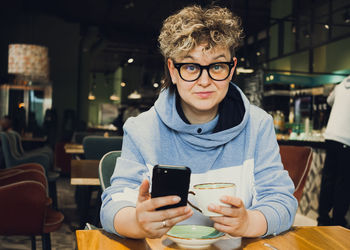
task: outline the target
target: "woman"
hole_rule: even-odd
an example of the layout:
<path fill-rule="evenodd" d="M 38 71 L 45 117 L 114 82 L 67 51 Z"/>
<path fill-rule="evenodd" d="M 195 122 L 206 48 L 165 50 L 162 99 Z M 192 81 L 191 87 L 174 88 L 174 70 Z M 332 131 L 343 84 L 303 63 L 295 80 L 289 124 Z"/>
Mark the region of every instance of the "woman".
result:
<path fill-rule="evenodd" d="M 121 157 L 117 161 L 115 171 L 111 179 L 111 186 L 102 194 L 101 223 L 106 230 L 126 237 L 137 238 L 150 238 L 161 237 L 173 226 L 178 223 L 212 225 L 218 230 L 234 236 L 254 237 L 280 233 L 288 229 L 292 224 L 297 207 L 297 201 L 293 196 L 294 186 L 287 172 L 283 170 L 273 126 L 272 118 L 264 111 L 250 104 L 240 89 L 230 81 L 237 63 L 234 52 L 241 39 L 242 31 L 238 18 L 225 8 L 215 7 L 204 9 L 198 6 L 190 6 L 167 18 L 164 22 L 159 38 L 160 48 L 165 59 L 165 79 L 160 95 L 152 108 L 136 117 L 128 119 L 124 127 L 124 137 Z M 230 207 L 211 204 L 209 210 L 224 215 L 221 217 L 206 217 L 188 207 L 181 207 L 159 211 L 154 210 L 161 206 L 178 203 L 180 197 L 172 196 L 151 199 L 149 193 L 150 175 L 155 164 L 183 165 L 188 166 L 192 171 L 190 187 L 200 182 L 235 182 L 238 188 L 236 197 L 223 197 L 221 202 L 228 203 Z"/>

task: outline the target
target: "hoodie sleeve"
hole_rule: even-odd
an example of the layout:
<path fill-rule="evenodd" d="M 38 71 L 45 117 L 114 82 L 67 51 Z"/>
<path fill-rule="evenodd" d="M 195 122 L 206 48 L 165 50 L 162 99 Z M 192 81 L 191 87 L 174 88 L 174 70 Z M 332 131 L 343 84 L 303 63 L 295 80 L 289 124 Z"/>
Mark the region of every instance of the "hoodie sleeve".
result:
<path fill-rule="evenodd" d="M 149 172 L 145 163 L 127 130 L 124 125 L 124 131 L 122 151 L 121 157 L 117 159 L 115 170 L 111 178 L 111 186 L 109 187 L 103 192 L 101 197 L 102 203 L 100 215 L 101 224 L 106 231 L 120 235 L 115 230 L 113 222 L 115 216 L 119 210 L 125 207 L 136 207 L 136 204 L 138 196 L 138 189 L 144 178 L 149 178 Z"/>
<path fill-rule="evenodd" d="M 297 201 L 293 195 L 294 189 L 294 185 L 287 171 L 283 167 L 279 152 L 279 148 L 276 137 L 271 116 L 266 116 L 259 126 L 259 132 L 256 144 L 255 157 L 255 168 L 254 172 L 256 197 L 256 202 L 250 209 L 258 210 L 263 213 L 267 221 L 268 228 L 265 236 L 273 234 L 275 235 L 287 230 L 292 226 L 298 205 Z"/>

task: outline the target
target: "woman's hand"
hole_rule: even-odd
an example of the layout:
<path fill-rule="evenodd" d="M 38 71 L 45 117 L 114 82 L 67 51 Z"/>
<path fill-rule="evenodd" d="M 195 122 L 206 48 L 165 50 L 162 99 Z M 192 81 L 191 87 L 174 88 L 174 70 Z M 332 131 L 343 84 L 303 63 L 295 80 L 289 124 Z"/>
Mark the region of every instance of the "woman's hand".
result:
<path fill-rule="evenodd" d="M 188 206 L 156 211 L 155 209 L 167 205 L 171 205 L 180 202 L 180 197 L 176 196 L 172 196 L 160 197 L 151 199 L 149 192 L 149 180 L 144 180 L 140 186 L 138 200 L 136 206 L 136 220 L 140 228 L 144 232 L 144 237 L 153 238 L 158 238 L 164 235 L 172 227 L 176 224 L 192 216 L 193 212 Z"/>
<path fill-rule="evenodd" d="M 262 235 L 266 233 L 267 229 L 267 223 L 264 215 L 260 211 L 254 210 L 246 210 L 243 202 L 240 198 L 229 196 L 223 196 L 220 200 L 224 203 L 229 205 L 232 207 L 228 207 L 212 204 L 209 205 L 208 210 L 224 215 L 223 216 L 213 217 L 209 217 L 215 222 L 214 227 L 218 230 L 230 234 L 231 236 L 248 237 L 257 237 Z"/>

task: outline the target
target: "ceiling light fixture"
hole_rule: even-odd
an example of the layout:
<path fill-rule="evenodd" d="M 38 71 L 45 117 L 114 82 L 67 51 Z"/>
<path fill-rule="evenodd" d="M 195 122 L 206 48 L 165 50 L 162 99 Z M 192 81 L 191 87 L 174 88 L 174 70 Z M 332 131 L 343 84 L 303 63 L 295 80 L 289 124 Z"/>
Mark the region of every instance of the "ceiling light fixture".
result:
<path fill-rule="evenodd" d="M 237 74 L 244 73 L 252 73 L 255 71 L 251 68 L 249 68 L 237 67 L 236 70 Z"/>
<path fill-rule="evenodd" d="M 155 82 L 153 85 L 154 88 L 158 88 L 159 86 L 159 84 Z"/>
<path fill-rule="evenodd" d="M 90 91 L 88 96 L 88 100 L 95 100 L 96 98 L 92 91 Z"/>
<path fill-rule="evenodd" d="M 18 80 L 19 84 L 25 84 L 32 81 L 42 82 L 44 83 L 49 82 L 49 64 L 48 49 L 47 47 L 29 44 L 9 44 L 8 63 L 8 74 L 14 74 Z"/>
<path fill-rule="evenodd" d="M 129 65 L 130 64 L 134 62 L 134 59 L 133 58 L 129 58 L 128 61 Z"/>
<path fill-rule="evenodd" d="M 330 26 L 328 24 L 324 24 L 324 28 L 328 30 L 329 30 Z"/>
<path fill-rule="evenodd" d="M 120 83 L 121 87 L 125 87 L 126 85 L 126 83 L 124 82 L 122 82 Z"/>
<path fill-rule="evenodd" d="M 128 94 L 128 99 L 135 99 L 133 100 L 137 99 L 141 99 L 141 94 L 136 91 L 138 90 L 133 91 L 129 96 Z"/>
<path fill-rule="evenodd" d="M 310 33 L 306 30 L 304 30 L 303 33 L 304 37 L 308 39 L 309 37 L 310 39 Z"/>
<path fill-rule="evenodd" d="M 115 94 L 113 94 L 110 96 L 110 100 L 115 101 L 119 101 L 120 99 L 120 97 Z"/>
<path fill-rule="evenodd" d="M 349 10 L 345 10 L 347 11 L 344 13 L 344 21 L 346 24 L 350 24 L 350 15 Z"/>

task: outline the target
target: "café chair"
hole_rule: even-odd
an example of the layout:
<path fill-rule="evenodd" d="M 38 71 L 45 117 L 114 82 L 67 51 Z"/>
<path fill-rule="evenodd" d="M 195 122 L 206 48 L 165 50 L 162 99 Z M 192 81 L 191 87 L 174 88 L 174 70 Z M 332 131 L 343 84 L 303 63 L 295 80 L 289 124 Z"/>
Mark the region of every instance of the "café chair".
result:
<path fill-rule="evenodd" d="M 121 150 L 123 137 L 121 136 L 113 136 L 109 137 L 99 136 L 86 136 L 83 140 L 83 144 L 85 159 L 98 160 L 99 160 L 107 153 L 111 151 L 120 150 Z"/>
<path fill-rule="evenodd" d="M 75 131 L 72 136 L 72 138 L 71 142 L 74 143 L 78 144 L 82 144 L 83 140 L 86 136 L 93 136 L 91 135 L 98 136 L 103 136 L 103 132 L 96 132 L 80 131 Z"/>
<path fill-rule="evenodd" d="M 19 157 L 17 157 L 13 151 L 11 149 L 10 141 L 8 135 L 4 132 L 0 132 L 0 135 L 2 150 L 4 156 L 6 168 L 10 168 L 24 163 L 29 163 L 34 162 L 39 164 L 43 166 L 47 172 L 50 168 L 50 164 L 48 156 L 42 154 L 32 155 L 27 155 Z"/>
<path fill-rule="evenodd" d="M 13 130 L 7 132 L 8 136 L 13 138 L 12 141 L 14 141 L 14 149 L 16 150 L 16 154 L 20 156 L 40 154 L 43 154 L 48 156 L 50 161 L 50 164 L 53 164 L 54 160 L 54 155 L 53 151 L 50 147 L 46 146 L 40 147 L 29 151 L 25 151 L 22 144 L 22 140 L 20 134 L 17 132 Z"/>
<path fill-rule="evenodd" d="M 2 151 L 6 168 L 11 168 L 23 164 L 31 163 L 35 163 L 39 164 L 44 167 L 46 176 L 49 184 L 49 190 L 50 196 L 53 200 L 53 204 L 56 209 L 57 207 L 57 200 L 56 181 L 59 177 L 59 173 L 54 172 L 50 171 L 51 167 L 50 161 L 48 156 L 43 154 L 39 154 L 25 155 L 18 157 L 15 155 L 11 149 L 10 141 L 8 135 L 4 132 L 0 132 L 0 136 L 1 144 Z"/>
<path fill-rule="evenodd" d="M 23 170 L 34 170 L 39 171 L 44 174 L 45 174 L 45 170 L 40 164 L 34 163 L 25 163 L 27 164 L 22 164 L 9 168 L 4 169 L 0 169 L 0 176 L 5 176 L 5 175 L 13 173 L 22 171 Z"/>
<path fill-rule="evenodd" d="M 98 216 L 101 203 L 100 197 L 101 193 L 101 188 L 94 186 L 76 186 L 76 197 L 78 209 L 79 213 L 81 217 L 80 222 L 80 226 L 84 225 L 87 221 L 92 220 L 96 226 L 99 222 L 99 216 Z M 85 159 L 90 160 L 99 160 L 107 153 L 111 151 L 120 150 L 122 146 L 122 136 L 114 136 L 108 137 L 92 135 L 84 137 L 83 142 L 84 155 Z M 90 218 L 89 213 L 90 208 L 91 210 L 90 202 L 92 194 L 92 192 L 97 191 L 97 201 L 94 205 L 96 211 L 94 213 L 94 218 Z"/>
<path fill-rule="evenodd" d="M 282 162 L 284 167 L 288 172 L 295 186 L 294 196 L 299 202 L 302 196 L 307 177 L 309 173 L 312 160 L 312 150 L 310 147 L 302 146 L 280 145 L 280 153 Z"/>
<path fill-rule="evenodd" d="M 12 236 L 17 235 L 25 235 L 31 237 L 31 241 L 32 249 L 36 249 L 36 245 L 35 236 L 41 235 L 42 239 L 42 249 L 47 250 L 51 249 L 50 233 L 58 230 L 62 223 L 64 218 L 63 214 L 51 208 L 50 200 L 47 195 L 47 182 L 46 177 L 42 171 L 33 169 L 23 170 L 19 169 L 11 173 L 0 177 L 0 235 Z"/>
<path fill-rule="evenodd" d="M 33 179 L 39 181 L 44 185 L 46 190 L 47 190 L 48 184 L 44 173 L 39 170 L 28 168 L 30 169 L 20 169 L 15 171 L 11 171 L 13 169 L 10 169 L 10 171 L 2 171 L 0 173 L 0 186 L 8 185 L 15 182 L 29 180 L 29 179 Z"/>
<path fill-rule="evenodd" d="M 113 151 L 109 152 L 103 156 L 99 163 L 99 178 L 101 186 L 102 191 L 103 191 L 108 187 L 110 186 L 110 179 L 114 171 L 116 163 L 117 158 L 121 156 L 121 151 Z"/>

